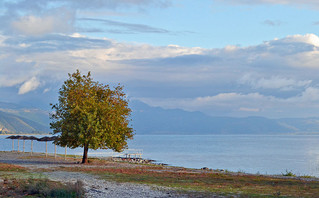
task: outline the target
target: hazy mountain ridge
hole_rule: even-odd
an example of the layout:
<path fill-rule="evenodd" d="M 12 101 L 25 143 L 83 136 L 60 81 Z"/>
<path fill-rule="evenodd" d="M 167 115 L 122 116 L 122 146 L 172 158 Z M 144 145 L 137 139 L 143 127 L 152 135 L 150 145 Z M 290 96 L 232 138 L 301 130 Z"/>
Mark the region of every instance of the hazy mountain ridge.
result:
<path fill-rule="evenodd" d="M 266 134 L 289 133 L 299 131 L 301 130 L 297 129 L 294 130 L 290 127 L 284 125 L 285 120 L 270 119 L 262 117 L 249 117 L 243 118 L 221 117 L 212 117 L 199 112 L 187 112 L 179 109 L 167 110 L 157 107 L 151 107 L 135 100 L 132 105 L 133 113 L 132 123 L 135 130 L 140 134 L 213 134 Z M 319 131 L 319 124 L 317 128 Z"/>
<path fill-rule="evenodd" d="M 178 109 L 165 109 L 158 107 L 152 107 L 139 101 L 134 100 L 129 103 L 133 111 L 132 114 L 132 125 L 137 134 L 274 134 L 297 133 L 311 133 L 319 131 L 319 118 L 293 118 L 271 119 L 260 117 L 247 117 L 243 118 L 223 117 L 212 117 L 200 112 L 189 112 Z M 8 103 L 0 103 L 0 132 L 5 133 L 37 133 L 42 132 L 47 133 L 51 131 L 49 128 L 49 113 L 40 109 L 30 108 Z"/>
<path fill-rule="evenodd" d="M 18 116 L 11 113 L 7 113 L 2 111 L 0 111 L 0 134 L 9 134 L 13 133 L 18 134 L 34 134 L 45 133 L 49 133 L 50 129 L 43 124 L 40 124 L 31 120 L 21 117 Z"/>

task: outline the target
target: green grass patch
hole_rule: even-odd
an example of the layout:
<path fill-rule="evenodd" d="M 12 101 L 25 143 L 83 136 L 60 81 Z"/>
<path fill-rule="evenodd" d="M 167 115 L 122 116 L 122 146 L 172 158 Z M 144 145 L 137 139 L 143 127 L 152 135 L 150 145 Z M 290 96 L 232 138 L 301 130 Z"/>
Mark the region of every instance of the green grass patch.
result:
<path fill-rule="evenodd" d="M 286 173 L 282 173 L 283 177 L 284 176 L 296 177 L 296 175 L 291 171 L 286 170 Z"/>

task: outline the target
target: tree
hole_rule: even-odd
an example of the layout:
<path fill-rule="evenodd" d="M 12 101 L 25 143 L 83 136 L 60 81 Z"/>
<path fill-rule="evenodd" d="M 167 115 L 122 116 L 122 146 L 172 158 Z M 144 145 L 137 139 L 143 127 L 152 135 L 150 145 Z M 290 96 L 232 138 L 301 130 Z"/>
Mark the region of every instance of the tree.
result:
<path fill-rule="evenodd" d="M 88 163 L 88 149 L 110 149 L 119 152 L 127 147 L 127 140 L 133 138 L 133 130 L 129 125 L 131 110 L 128 106 L 128 101 L 123 90 L 123 86 L 117 85 L 113 90 L 108 86 L 92 80 L 90 72 L 86 75 L 82 75 L 78 69 L 74 74 L 68 74 L 69 78 L 65 81 L 59 91 L 58 104 L 50 104 L 55 112 L 50 115 L 52 121 L 50 125 L 53 130 L 53 134 L 58 134 L 58 139 L 54 142 L 61 146 L 66 146 L 70 148 L 75 148 L 80 147 L 84 148 L 82 163 Z"/>

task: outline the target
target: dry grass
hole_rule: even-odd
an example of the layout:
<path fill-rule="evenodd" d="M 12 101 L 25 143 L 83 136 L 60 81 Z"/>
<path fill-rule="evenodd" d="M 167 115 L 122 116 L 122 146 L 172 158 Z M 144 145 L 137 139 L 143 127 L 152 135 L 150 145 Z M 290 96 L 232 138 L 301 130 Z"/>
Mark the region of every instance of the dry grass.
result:
<path fill-rule="evenodd" d="M 273 178 L 275 177 L 251 175 L 218 173 L 210 172 L 203 172 L 197 173 L 187 169 L 179 171 L 156 167 L 143 166 L 136 168 L 108 168 L 83 166 L 81 167 L 68 167 L 60 168 L 66 171 L 86 172 L 99 175 L 105 179 L 121 182 L 133 182 L 147 184 L 152 184 L 170 187 L 174 187 L 184 191 L 193 191 L 223 194 L 240 194 L 241 196 L 272 197 L 315 197 L 319 195 L 319 181 L 304 181 L 295 179 Z"/>
<path fill-rule="evenodd" d="M 4 163 L 0 163 L 0 171 L 4 171 L 8 172 L 6 171 L 22 172 L 26 171 L 27 169 L 23 167 L 16 165 L 8 164 Z"/>
<path fill-rule="evenodd" d="M 26 179 L 20 179 L 13 178 L 9 179 L 5 179 L 3 183 L 0 187 L 0 197 L 61 197 L 76 198 L 84 196 L 84 191 L 83 184 L 79 181 L 74 184 L 71 183 L 67 184 L 63 184 L 58 182 L 54 182 L 47 179 L 32 179 L 34 178 Z"/>
<path fill-rule="evenodd" d="M 289 177 L 283 178 L 278 178 L 267 176 L 230 173 L 223 173 L 215 171 L 207 171 L 177 167 L 173 167 L 153 165 L 145 165 L 122 162 L 115 162 L 111 160 L 90 159 L 90 165 L 84 165 L 76 164 L 71 157 L 70 161 L 64 165 L 58 166 L 54 169 L 37 169 L 36 172 L 47 171 L 52 171 L 57 170 L 75 172 L 83 172 L 98 175 L 102 178 L 107 180 L 111 180 L 119 182 L 131 182 L 164 186 L 173 187 L 183 192 L 191 192 L 196 197 L 198 194 L 203 195 L 219 194 L 224 195 L 235 195 L 241 197 L 319 197 L 319 181 L 305 181 L 308 179 L 293 178 Z M 0 164 L 0 171 L 11 171 L 15 172 L 28 171 L 22 167 L 5 164 Z"/>

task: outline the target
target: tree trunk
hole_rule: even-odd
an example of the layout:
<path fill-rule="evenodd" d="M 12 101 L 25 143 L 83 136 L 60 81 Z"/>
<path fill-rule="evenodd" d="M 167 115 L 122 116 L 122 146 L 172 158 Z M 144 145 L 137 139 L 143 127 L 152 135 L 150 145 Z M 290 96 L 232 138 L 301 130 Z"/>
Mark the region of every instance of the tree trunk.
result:
<path fill-rule="evenodd" d="M 87 162 L 88 164 L 88 145 L 85 145 L 84 148 L 83 156 L 82 161 L 82 163 L 86 164 Z"/>

